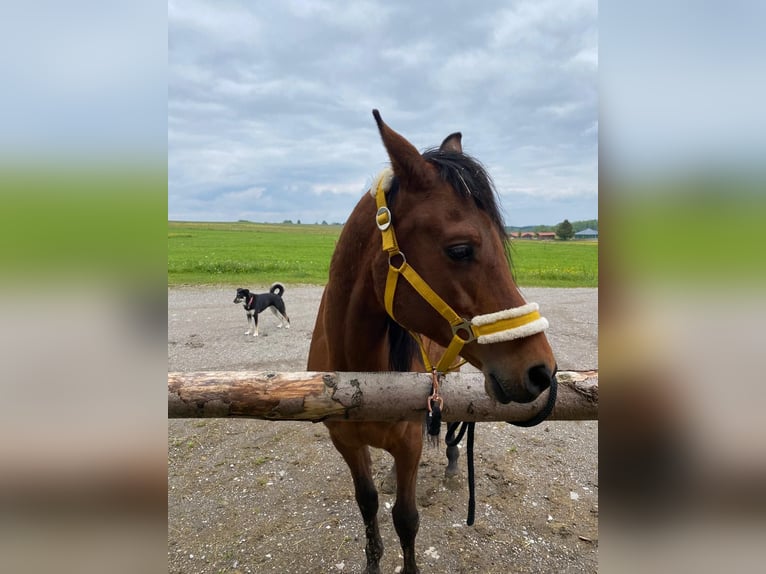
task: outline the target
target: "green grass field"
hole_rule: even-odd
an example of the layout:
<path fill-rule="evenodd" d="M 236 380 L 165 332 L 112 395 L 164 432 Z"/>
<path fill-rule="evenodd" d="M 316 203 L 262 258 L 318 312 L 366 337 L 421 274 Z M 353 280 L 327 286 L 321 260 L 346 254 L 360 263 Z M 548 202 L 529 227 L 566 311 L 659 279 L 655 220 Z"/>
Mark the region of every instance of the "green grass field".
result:
<path fill-rule="evenodd" d="M 242 285 L 270 284 L 274 281 L 322 285 L 326 283 L 330 259 L 342 227 L 337 225 L 306 225 L 238 223 L 210 223 L 168 222 L 168 285 L 203 285 L 207 284 Z M 517 282 L 522 286 L 581 287 L 596 287 L 598 283 L 598 242 L 543 242 L 519 240 L 512 244 L 513 261 Z"/>
<path fill-rule="evenodd" d="M 511 247 L 513 269 L 517 282 L 520 286 L 566 287 L 598 287 L 598 241 L 552 241 L 514 240 Z"/>

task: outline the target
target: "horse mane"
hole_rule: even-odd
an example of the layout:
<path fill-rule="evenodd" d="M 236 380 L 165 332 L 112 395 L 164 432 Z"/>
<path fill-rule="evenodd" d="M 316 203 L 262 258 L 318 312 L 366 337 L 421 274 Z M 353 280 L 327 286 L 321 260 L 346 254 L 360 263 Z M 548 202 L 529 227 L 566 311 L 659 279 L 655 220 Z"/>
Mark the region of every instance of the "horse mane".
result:
<path fill-rule="evenodd" d="M 512 270 L 509 236 L 506 230 L 499 206 L 497 193 L 491 178 L 481 163 L 467 154 L 434 148 L 423 151 L 423 157 L 436 167 L 441 179 L 450 185 L 459 196 L 473 199 L 478 208 L 488 214 L 503 242 L 506 257 Z M 393 371 L 409 371 L 413 360 L 420 360 L 417 344 L 408 331 L 389 318 L 388 325 L 389 359 L 389 368 Z M 389 206 L 393 206 L 400 187 L 398 178 L 394 176 L 389 190 L 386 194 Z"/>
<path fill-rule="evenodd" d="M 414 361 L 422 365 L 422 359 L 420 359 L 419 351 L 417 343 L 408 331 L 389 317 L 388 322 L 389 366 L 389 370 L 399 372 L 407 372 L 411 370 Z"/>
<path fill-rule="evenodd" d="M 422 153 L 424 159 L 436 167 L 441 179 L 450 185 L 459 196 L 473 199 L 478 208 L 488 214 L 504 243 L 509 239 L 501 213 L 498 201 L 498 196 L 491 178 L 481 163 L 467 154 L 442 150 L 438 148 L 431 148 Z M 399 180 L 395 175 L 391 182 L 390 188 L 386 195 L 389 206 L 393 205 L 399 190 Z"/>
<path fill-rule="evenodd" d="M 440 177 L 452 187 L 459 196 L 472 198 L 479 209 L 487 213 L 493 222 L 504 243 L 508 238 L 499 206 L 496 191 L 490 176 L 480 162 L 467 154 L 433 148 L 427 150 L 422 154 L 424 158 L 437 168 Z"/>

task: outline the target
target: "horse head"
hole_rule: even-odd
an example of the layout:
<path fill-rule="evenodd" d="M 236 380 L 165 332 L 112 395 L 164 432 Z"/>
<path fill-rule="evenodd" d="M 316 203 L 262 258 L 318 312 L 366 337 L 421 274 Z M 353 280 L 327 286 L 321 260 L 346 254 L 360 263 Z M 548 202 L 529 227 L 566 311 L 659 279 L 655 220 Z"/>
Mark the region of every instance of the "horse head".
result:
<path fill-rule="evenodd" d="M 506 234 L 492 181 L 481 164 L 463 152 L 460 132 L 449 135 L 439 147 L 422 153 L 383 121 L 375 109 L 373 114 L 391 162 L 393 177 L 379 184 L 383 197 L 379 202 L 377 222 L 384 236 L 384 248 L 377 256 L 373 271 L 376 294 L 397 323 L 413 332 L 421 334 L 448 348 L 459 336 L 464 342 L 458 351 L 461 356 L 484 373 L 486 393 L 502 403 L 532 401 L 550 386 L 557 365 L 544 332 L 547 322 L 538 314 L 536 304 L 528 304 L 520 293 L 512 275 Z M 397 281 L 390 276 L 403 274 L 404 269 L 413 270 L 426 286 L 419 285 L 417 280 Z M 428 301 L 423 291 L 435 294 Z"/>

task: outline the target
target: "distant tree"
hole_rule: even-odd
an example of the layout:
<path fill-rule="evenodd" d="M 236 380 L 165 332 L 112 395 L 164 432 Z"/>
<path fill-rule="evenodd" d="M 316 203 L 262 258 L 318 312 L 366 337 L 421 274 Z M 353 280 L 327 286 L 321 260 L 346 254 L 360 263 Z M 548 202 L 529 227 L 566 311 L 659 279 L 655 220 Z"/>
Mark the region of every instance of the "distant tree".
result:
<path fill-rule="evenodd" d="M 587 228 L 591 228 L 598 231 L 598 219 L 593 219 L 591 220 L 584 220 L 571 222 L 574 232 L 576 233 L 583 230 Z"/>
<path fill-rule="evenodd" d="M 301 224 L 301 220 L 299 218 L 297 221 L 298 226 L 299 225 Z"/>
<path fill-rule="evenodd" d="M 328 225 L 327 221 L 325 220 L 323 220 L 322 223 L 322 225 Z"/>
<path fill-rule="evenodd" d="M 571 223 L 566 219 L 557 225 L 555 231 L 557 236 L 562 239 L 565 240 L 571 239 L 574 235 L 574 231 Z"/>
<path fill-rule="evenodd" d="M 293 223 L 292 220 L 291 220 L 288 219 L 283 221 L 283 224 L 291 224 Z"/>

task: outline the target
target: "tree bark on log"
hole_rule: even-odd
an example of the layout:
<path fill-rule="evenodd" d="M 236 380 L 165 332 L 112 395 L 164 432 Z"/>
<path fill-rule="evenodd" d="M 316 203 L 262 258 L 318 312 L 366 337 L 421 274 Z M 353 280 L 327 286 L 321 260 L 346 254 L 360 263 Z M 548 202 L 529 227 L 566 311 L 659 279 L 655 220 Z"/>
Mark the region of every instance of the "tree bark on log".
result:
<path fill-rule="evenodd" d="M 379 421 L 420 420 L 425 416 L 432 383 L 431 374 L 389 372 L 363 373 L 331 372 L 307 372 L 287 373 L 239 371 L 168 373 L 168 418 L 241 417 L 269 420 L 297 420 L 318 422 L 327 419 Z M 461 421 L 499 421 L 518 422 L 527 420 L 542 409 L 548 398 L 547 391 L 530 404 L 512 403 L 504 405 L 490 398 L 484 390 L 484 376 L 480 373 L 457 373 L 447 374 L 440 382 L 440 394 L 443 400 L 442 420 L 446 422 Z M 548 420 L 596 420 L 598 416 L 598 371 L 564 371 L 557 373 L 558 393 L 555 408 Z"/>

